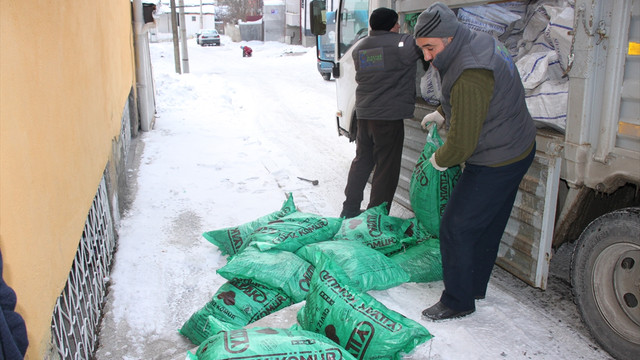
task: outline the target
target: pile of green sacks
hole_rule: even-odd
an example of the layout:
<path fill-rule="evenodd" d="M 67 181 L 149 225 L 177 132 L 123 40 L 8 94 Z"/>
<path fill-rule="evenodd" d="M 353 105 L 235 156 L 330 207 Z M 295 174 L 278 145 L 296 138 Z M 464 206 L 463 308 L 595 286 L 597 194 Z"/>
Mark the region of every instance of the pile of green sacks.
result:
<path fill-rule="evenodd" d="M 420 214 L 422 218 L 437 216 L 439 221 L 428 221 L 426 227 L 419 217 L 405 219 L 389 216 L 386 204 L 366 210 L 359 216 L 348 219 L 323 216 L 297 211 L 291 193 L 279 210 L 239 226 L 206 232 L 202 235 L 228 257 L 227 264 L 216 272 L 227 280 L 217 291 L 209 302 L 196 312 L 184 323 L 179 332 L 199 347 L 195 354 L 187 354 L 190 360 L 266 358 L 286 355 L 290 358 L 361 359 L 398 359 L 432 337 L 428 330 L 418 323 L 388 308 L 366 292 L 370 290 L 384 290 L 408 282 L 429 282 L 443 279 L 438 239 L 432 224 L 439 223 L 441 190 L 438 186 L 438 202 L 431 201 L 426 205 L 434 208 Z M 246 325 L 288 306 L 305 301 L 297 315 L 297 323 L 288 329 L 264 328 L 245 329 Z M 421 176 L 417 171 L 430 170 L 419 163 L 413 173 L 419 184 Z M 419 194 L 431 198 L 426 189 Z M 426 145 L 425 152 L 437 150 Z"/>

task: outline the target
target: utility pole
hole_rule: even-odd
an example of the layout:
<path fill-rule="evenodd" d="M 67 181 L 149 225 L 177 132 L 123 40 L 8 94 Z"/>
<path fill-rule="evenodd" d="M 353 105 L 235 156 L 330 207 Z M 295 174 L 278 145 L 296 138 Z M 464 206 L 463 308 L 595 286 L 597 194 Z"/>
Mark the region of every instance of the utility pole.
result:
<path fill-rule="evenodd" d="M 177 26 L 178 16 L 177 18 L 175 0 L 170 0 L 171 12 L 171 20 L 172 34 L 174 51 L 174 55 L 175 69 L 176 73 L 181 74 L 180 59 L 179 45 L 178 41 L 179 41 Z"/>
<path fill-rule="evenodd" d="M 189 64 L 187 42 L 187 36 L 185 15 L 185 11 L 184 0 L 179 0 L 180 12 L 180 34 L 182 54 L 182 65 L 183 73 L 189 73 Z"/>
<path fill-rule="evenodd" d="M 200 0 L 200 29 L 202 30 L 204 27 L 203 10 L 203 5 L 202 0 Z"/>

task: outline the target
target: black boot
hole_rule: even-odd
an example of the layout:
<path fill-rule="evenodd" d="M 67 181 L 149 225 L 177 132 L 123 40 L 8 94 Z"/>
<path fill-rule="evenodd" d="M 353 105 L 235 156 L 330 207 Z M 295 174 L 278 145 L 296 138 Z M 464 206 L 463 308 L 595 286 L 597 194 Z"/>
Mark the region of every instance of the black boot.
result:
<path fill-rule="evenodd" d="M 343 209 L 340 215 L 341 218 L 346 218 L 346 219 L 355 217 L 361 214 L 361 213 L 365 211 L 360 209 L 352 210 L 351 210 L 343 208 Z"/>
<path fill-rule="evenodd" d="M 422 315 L 427 318 L 436 321 L 449 319 L 458 318 L 474 313 L 475 309 L 460 311 L 454 310 L 448 307 L 441 302 L 439 302 L 427 309 L 423 310 Z"/>

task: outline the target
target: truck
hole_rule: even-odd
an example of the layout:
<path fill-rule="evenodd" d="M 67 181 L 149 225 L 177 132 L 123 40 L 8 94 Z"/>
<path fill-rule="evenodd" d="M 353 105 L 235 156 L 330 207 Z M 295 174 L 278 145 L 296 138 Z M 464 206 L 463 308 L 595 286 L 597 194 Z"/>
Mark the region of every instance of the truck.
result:
<path fill-rule="evenodd" d="M 585 324 L 597 342 L 614 357 L 621 359 L 638 359 L 640 355 L 640 25 L 640 0 L 567 0 L 564 8 L 545 7 L 544 0 L 491 3 L 487 1 L 441 0 L 460 17 L 465 14 L 495 6 L 525 7 L 520 17 L 548 15 L 566 16 L 559 22 L 550 21 L 545 34 L 556 32 L 560 39 L 546 47 L 557 47 L 557 59 L 545 63 L 550 68 L 558 66 L 563 96 L 560 103 L 534 93 L 542 84 L 528 91 L 527 102 L 537 127 L 537 148 L 535 160 L 521 184 L 511 217 L 502 238 L 496 264 L 536 288 L 545 289 L 553 250 L 564 244 L 573 247 L 569 272 L 574 300 Z M 331 63 L 336 84 L 337 102 L 336 122 L 338 134 L 354 141 L 356 137 L 355 88 L 355 69 L 352 58 L 353 45 L 368 34 L 368 14 L 379 6 L 397 10 L 402 32 L 412 33 L 415 17 L 436 1 L 429 0 L 339 0 L 335 17 L 335 58 L 318 60 Z M 425 134 L 419 123 L 424 116 L 437 107 L 423 96 L 421 82 L 426 74 L 421 65 L 416 76 L 416 108 L 413 119 L 405 119 L 405 137 L 401 174 L 395 201 L 411 210 L 409 187 L 411 175 L 425 142 Z M 317 36 L 326 30 L 325 1 L 313 0 L 310 7 L 311 31 Z M 555 108 L 560 114 L 534 116 L 533 106 Z M 502 41 L 509 40 L 503 35 L 495 34 Z M 517 26 L 512 24 L 508 30 L 513 32 Z M 549 6 L 561 1 L 547 1 Z"/>

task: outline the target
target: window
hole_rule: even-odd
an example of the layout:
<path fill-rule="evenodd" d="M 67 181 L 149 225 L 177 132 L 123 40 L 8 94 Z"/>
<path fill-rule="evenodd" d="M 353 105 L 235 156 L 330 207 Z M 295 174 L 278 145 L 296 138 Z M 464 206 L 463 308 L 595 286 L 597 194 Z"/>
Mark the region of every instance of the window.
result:
<path fill-rule="evenodd" d="M 340 40 L 339 50 L 341 58 L 344 55 L 348 49 L 360 39 L 368 35 L 368 1 L 360 0 L 344 0 L 343 3 L 340 14 Z"/>

